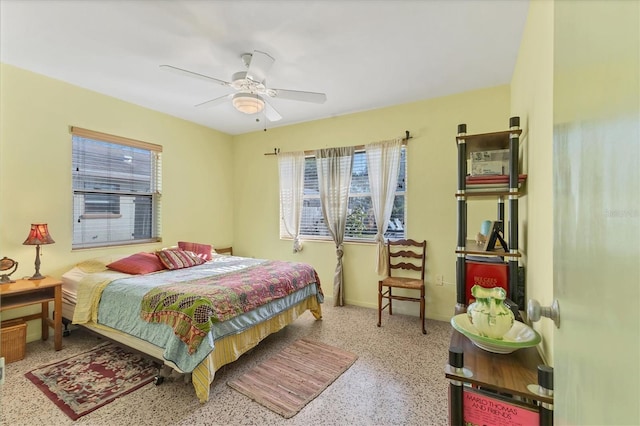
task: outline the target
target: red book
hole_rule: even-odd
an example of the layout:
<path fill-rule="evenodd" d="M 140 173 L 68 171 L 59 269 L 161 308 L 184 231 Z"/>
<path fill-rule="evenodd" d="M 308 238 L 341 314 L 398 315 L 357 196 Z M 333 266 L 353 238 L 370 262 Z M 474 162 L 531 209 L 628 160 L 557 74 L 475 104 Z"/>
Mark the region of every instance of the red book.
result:
<path fill-rule="evenodd" d="M 475 262 L 467 260 L 466 263 L 466 281 L 465 286 L 467 303 L 470 303 L 474 300 L 471 294 L 471 288 L 475 285 L 479 285 L 486 288 L 501 287 L 508 293 L 508 265 L 505 263 L 495 263 Z"/>
<path fill-rule="evenodd" d="M 467 176 L 466 181 L 466 185 L 470 186 L 477 185 L 490 185 L 493 187 L 501 186 L 507 187 L 509 183 L 509 176 L 505 175 L 488 175 L 486 176 Z M 521 184 L 526 180 L 527 175 L 519 175 L 518 183 Z"/>
<path fill-rule="evenodd" d="M 511 426 L 538 425 L 540 422 L 540 414 L 534 406 L 523 403 L 479 390 L 465 387 L 463 391 L 463 409 L 464 415 L 463 424 L 468 425 L 507 425 Z"/>

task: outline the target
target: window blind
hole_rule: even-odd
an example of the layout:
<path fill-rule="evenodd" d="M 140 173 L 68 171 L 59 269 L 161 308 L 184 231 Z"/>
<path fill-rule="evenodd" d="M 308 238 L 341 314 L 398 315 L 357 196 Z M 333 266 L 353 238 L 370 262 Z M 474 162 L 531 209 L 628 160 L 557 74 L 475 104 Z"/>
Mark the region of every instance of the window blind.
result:
<path fill-rule="evenodd" d="M 103 133 L 72 127 L 72 137 L 73 249 L 160 241 L 161 213 L 160 205 L 161 195 L 161 160 L 162 146 Z"/>

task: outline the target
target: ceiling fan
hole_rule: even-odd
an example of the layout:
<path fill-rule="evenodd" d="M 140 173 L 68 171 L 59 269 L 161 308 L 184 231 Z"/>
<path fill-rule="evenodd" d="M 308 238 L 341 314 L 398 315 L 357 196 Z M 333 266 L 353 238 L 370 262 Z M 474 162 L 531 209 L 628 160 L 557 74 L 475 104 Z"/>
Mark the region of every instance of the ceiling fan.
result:
<path fill-rule="evenodd" d="M 263 52 L 256 50 L 252 53 L 245 53 L 240 56 L 247 70 L 234 73 L 230 82 L 169 65 L 160 65 L 161 69 L 205 80 L 233 88 L 236 92 L 206 101 L 196 105 L 198 107 L 216 105 L 230 98 L 232 103 L 237 110 L 246 114 L 255 114 L 264 110 L 266 118 L 271 122 L 280 120 L 282 116 L 267 102 L 265 98 L 277 98 L 316 103 L 325 103 L 327 94 L 322 93 L 271 88 L 266 86 L 266 76 L 275 61 L 273 57 Z"/>

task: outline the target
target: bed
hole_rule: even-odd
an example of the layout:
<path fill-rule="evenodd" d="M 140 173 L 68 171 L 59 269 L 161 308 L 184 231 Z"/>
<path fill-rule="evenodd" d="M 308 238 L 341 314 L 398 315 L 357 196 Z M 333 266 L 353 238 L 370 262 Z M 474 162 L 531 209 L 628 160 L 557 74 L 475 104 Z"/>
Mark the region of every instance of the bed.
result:
<path fill-rule="evenodd" d="M 146 256 L 144 261 L 152 262 L 156 254 L 140 253 L 132 256 L 118 256 L 89 260 L 77 265 L 62 276 L 63 318 L 161 361 L 165 371 L 169 368 L 190 378 L 199 401 L 203 403 L 209 400 L 209 389 L 217 370 L 224 365 L 234 361 L 269 335 L 282 329 L 308 310 L 319 320 L 322 316 L 320 304 L 324 299 L 316 271 L 309 265 L 302 263 L 267 260 L 215 254 L 197 264 L 167 269 L 122 272 L 109 267 L 135 257 Z"/>

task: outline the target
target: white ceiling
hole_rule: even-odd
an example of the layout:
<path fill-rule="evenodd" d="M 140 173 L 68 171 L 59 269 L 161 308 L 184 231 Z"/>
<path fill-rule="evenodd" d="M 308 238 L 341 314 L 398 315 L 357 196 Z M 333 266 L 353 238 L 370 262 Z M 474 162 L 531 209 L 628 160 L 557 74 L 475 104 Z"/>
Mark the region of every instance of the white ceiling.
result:
<path fill-rule="evenodd" d="M 509 83 L 515 64 L 528 8 L 527 0 L 369 0 L 261 1 L 257 0 L 215 1 L 196 0 L 188 1 L 151 0 L 131 1 L 100 0 L 38 1 L 0 0 L 0 61 L 231 134 L 238 134 L 268 128 L 347 114 Z M 317 104 L 275 98 L 268 101 L 284 118 L 278 122 L 265 122 L 263 114 L 245 115 L 235 110 L 229 102 L 205 108 L 193 105 L 233 92 L 231 88 L 161 70 L 158 65 L 168 64 L 229 81 L 233 73 L 245 70 L 240 55 L 255 50 L 266 52 L 276 59 L 267 76 L 267 87 L 327 93 L 327 103 Z"/>

